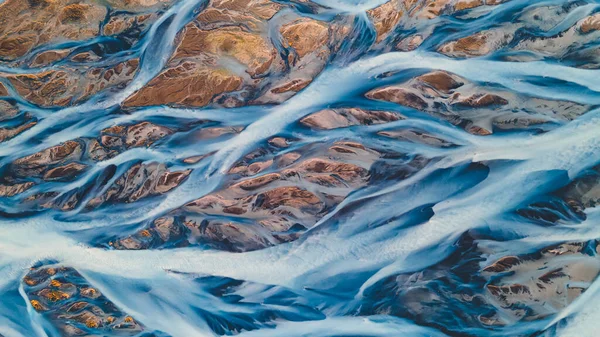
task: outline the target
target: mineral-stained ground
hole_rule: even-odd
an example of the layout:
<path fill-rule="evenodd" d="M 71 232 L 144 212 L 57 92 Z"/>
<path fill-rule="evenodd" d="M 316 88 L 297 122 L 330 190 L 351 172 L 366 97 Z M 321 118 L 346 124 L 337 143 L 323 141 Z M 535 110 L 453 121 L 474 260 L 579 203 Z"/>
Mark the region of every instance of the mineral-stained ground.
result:
<path fill-rule="evenodd" d="M 0 337 L 75 336 L 193 337 L 198 336 L 391 336 L 550 336 L 597 337 L 600 317 L 600 209 L 600 0 L 0 0 Z"/>

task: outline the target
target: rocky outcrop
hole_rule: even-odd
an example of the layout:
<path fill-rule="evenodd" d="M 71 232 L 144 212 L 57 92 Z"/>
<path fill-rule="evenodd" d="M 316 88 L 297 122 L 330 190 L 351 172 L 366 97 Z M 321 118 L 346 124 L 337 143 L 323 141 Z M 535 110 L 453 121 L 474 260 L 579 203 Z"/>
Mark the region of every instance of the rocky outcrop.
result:
<path fill-rule="evenodd" d="M 491 134 L 495 130 L 526 128 L 557 119 L 561 121 L 570 121 L 588 111 L 588 106 L 566 101 L 556 101 L 523 96 L 504 90 L 489 89 L 453 74 L 441 71 L 435 71 L 414 78 L 402 84 L 388 86 L 370 91 L 366 94 L 367 98 L 396 103 L 413 109 L 420 110 L 447 120 L 473 134 L 482 135 Z"/>
<path fill-rule="evenodd" d="M 578 242 L 574 242 L 548 247 L 537 253 L 520 257 L 504 257 L 484 268 L 482 274 L 493 281 L 486 286 L 487 292 L 500 306 L 501 315 L 486 317 L 486 324 L 507 324 L 503 321 L 508 317 L 514 321 L 539 319 L 555 314 L 567 306 L 586 290 L 600 272 L 600 264 L 596 258 L 584 252 L 586 244 Z"/>
<path fill-rule="evenodd" d="M 257 76 L 263 74 L 271 65 L 275 56 L 275 49 L 259 34 L 254 34 L 235 29 L 230 30 L 222 29 L 204 31 L 195 26 L 187 26 L 183 34 L 182 40 L 174 54 L 174 58 L 178 58 L 195 57 L 202 53 L 219 58 L 230 57 L 242 64 L 250 76 Z"/>
<path fill-rule="evenodd" d="M 281 102 L 308 85 L 322 69 L 331 52 L 330 39 L 332 24 L 306 18 L 293 19 L 282 24 L 279 31 L 283 51 L 274 45 L 268 32 L 268 22 L 284 5 L 267 0 L 254 1 L 244 0 L 227 1 L 213 0 L 203 12 L 180 32 L 176 49 L 166 68 L 156 77 L 124 102 L 125 107 L 160 105 L 190 106 L 199 107 L 209 105 L 238 106 L 246 104 L 271 103 Z"/>
<path fill-rule="evenodd" d="M 414 17 L 421 19 L 432 19 L 440 16 L 452 0 L 428 0 L 424 1 L 412 0 L 403 0 L 403 4 L 406 9 L 409 16 Z"/>
<path fill-rule="evenodd" d="M 396 113 L 384 111 L 369 111 L 357 108 L 340 108 L 336 109 L 327 109 L 319 111 L 301 119 L 300 123 L 306 126 L 316 129 L 321 129 L 325 130 L 353 126 L 379 124 L 391 122 L 403 119 L 403 116 Z"/>
<path fill-rule="evenodd" d="M 390 138 L 405 141 L 424 144 L 435 147 L 451 147 L 455 145 L 448 141 L 430 134 L 421 130 L 415 129 L 401 129 L 397 130 L 391 129 L 393 130 L 382 131 L 378 132 L 379 135 Z"/>
<path fill-rule="evenodd" d="M 435 19 L 435 18 L 445 14 L 463 14 L 460 12 L 484 6 L 495 6 L 510 0 L 428 0 L 424 1 L 412 0 L 403 0 L 402 2 L 409 16 L 423 20 L 424 19 Z"/>
<path fill-rule="evenodd" d="M 69 49 L 60 49 L 58 50 L 52 50 L 40 52 L 38 55 L 34 57 L 31 63 L 31 67 L 40 67 L 49 65 L 64 58 L 73 50 Z"/>
<path fill-rule="evenodd" d="M 280 5 L 267 1 L 215 1 L 210 2 L 209 7 L 199 14 L 196 20 L 185 27 L 178 37 L 179 43 L 166 69 L 153 79 L 143 88 L 123 102 L 125 106 L 168 105 L 195 106 L 204 106 L 212 102 L 220 95 L 241 90 L 245 85 L 254 84 L 251 78 L 264 74 L 274 61 L 276 51 L 264 34 L 267 20 L 279 9 Z M 229 99 L 223 99 L 229 104 L 237 105 L 244 98 L 235 96 Z"/>
<path fill-rule="evenodd" d="M 64 336 L 98 335 L 103 334 L 117 334 L 121 336 L 132 336 L 140 334 L 146 328 L 121 310 L 98 290 L 93 287 L 73 268 L 50 265 L 39 265 L 31 269 L 23 279 L 24 291 L 30 306 L 53 325 Z"/>
<path fill-rule="evenodd" d="M 214 97 L 225 92 L 230 92 L 239 88 L 242 82 L 240 78 L 224 69 L 215 69 L 193 62 L 184 61 L 176 66 L 167 70 L 152 80 L 143 88 L 127 99 L 124 103 L 124 107 L 133 106 L 164 105 L 203 106 L 211 102 Z"/>
<path fill-rule="evenodd" d="M 221 0 L 212 0 L 210 4 L 197 18 L 201 26 L 208 29 L 226 26 L 235 26 L 246 27 L 251 31 L 259 31 L 265 29 L 265 20 L 269 20 L 282 8 L 282 4 L 267 0 L 237 0 L 233 1 Z"/>
<path fill-rule="evenodd" d="M 34 184 L 33 182 L 28 182 L 24 183 L 19 183 L 10 185 L 6 184 L 0 184 L 0 197 L 11 197 L 18 194 L 22 193 L 31 188 Z"/>
<path fill-rule="evenodd" d="M 15 160 L 11 165 L 11 172 L 18 177 L 26 177 L 39 176 L 48 174 L 50 167 L 64 164 L 69 161 L 77 160 L 81 159 L 83 151 L 83 147 L 81 143 L 77 141 L 69 141 L 56 146 L 54 146 L 31 155 Z M 62 172 L 74 172 L 71 170 L 65 170 Z"/>
<path fill-rule="evenodd" d="M 454 10 L 459 11 L 475 8 L 483 5 L 485 1 L 481 0 L 459 0 L 454 3 Z"/>
<path fill-rule="evenodd" d="M 65 106 L 81 102 L 87 99 L 100 91 L 123 86 L 133 79 L 138 67 L 138 59 L 133 59 L 116 65 L 107 69 L 97 68 L 83 71 L 73 68 L 66 68 L 59 70 L 50 70 L 39 73 L 7 75 L 6 77 L 14 87 L 18 94 L 32 103 L 42 106 Z"/>
<path fill-rule="evenodd" d="M 439 52 L 452 57 L 473 57 L 486 55 L 501 48 L 509 43 L 514 36 L 515 29 L 498 28 L 500 29 L 483 31 L 467 37 L 461 38 L 455 41 L 449 42 L 443 45 L 439 48 Z"/>
<path fill-rule="evenodd" d="M 9 127 L 4 127 L 0 128 L 0 143 L 10 139 L 31 128 L 37 124 L 37 122 L 27 114 L 24 114 L 22 122 L 16 125 Z"/>
<path fill-rule="evenodd" d="M 585 34 L 600 30 L 600 14 L 595 14 L 593 15 L 588 17 L 582 20 L 579 27 L 580 31 Z"/>
<path fill-rule="evenodd" d="M 589 287 L 600 271 L 600 263 L 596 256 L 597 242 L 567 242 L 550 246 L 533 253 L 514 256 L 508 255 L 486 261 L 490 253 L 486 248 L 480 248 L 472 236 L 467 233 L 457 243 L 458 251 L 443 261 L 422 271 L 395 275 L 385 278 L 365 291 L 365 297 L 374 302 L 361 308 L 361 314 L 384 314 L 410 318 L 421 324 L 426 324 L 447 330 L 452 334 L 458 333 L 463 325 L 467 325 L 474 331 L 502 331 L 505 327 L 513 334 L 512 327 L 520 322 L 529 322 L 551 317 L 562 311 Z"/>
<path fill-rule="evenodd" d="M 275 156 L 271 155 L 269 151 L 261 150 L 248 154 L 229 171 L 233 180 L 221 189 L 193 201 L 149 223 L 147 227 L 131 235 L 110 241 L 109 246 L 118 249 L 145 249 L 176 246 L 205 245 L 212 248 L 237 252 L 253 250 L 295 240 L 308 228 L 312 227 L 321 217 L 338 204 L 350 193 L 369 184 L 372 167 L 383 157 L 381 153 L 354 142 L 340 141 L 325 147 L 317 148 L 311 147 Z M 398 171 L 404 170 L 406 178 L 428 162 L 418 158 L 405 164 L 404 168 L 397 167 Z M 289 146 L 289 141 L 281 139 L 272 139 L 273 146 Z"/>
<path fill-rule="evenodd" d="M 73 41 L 89 39 L 99 34 L 99 28 L 107 13 L 107 8 L 92 1 L 78 2 L 67 0 L 47 0 L 31 1 L 7 0 L 0 4 L 0 58 L 6 60 L 14 60 L 25 55 L 33 49 L 41 45 L 69 40 Z"/>
<path fill-rule="evenodd" d="M 393 29 L 398 23 L 403 14 L 402 10 L 400 7 L 400 1 L 396 0 L 390 0 L 382 5 L 367 12 L 371 19 L 375 27 L 377 34 L 376 42 L 379 42 L 384 39 L 386 35 L 393 30 Z"/>
<path fill-rule="evenodd" d="M 48 45 L 57 45 L 63 42 L 89 40 L 102 34 L 111 35 L 122 33 L 131 28 L 138 29 L 155 18 L 154 12 L 163 10 L 172 4 L 173 0 L 113 1 L 100 2 L 91 0 L 76 1 L 72 0 L 32 0 L 28 1 L 8 0 L 0 4 L 0 59 L 7 61 L 13 61 L 23 57 L 29 53 Z M 57 51 L 42 51 L 31 65 L 40 65 L 47 64 L 52 60 L 62 59 L 68 53 L 66 49 Z M 104 24 L 104 31 L 100 30 Z M 112 11 L 117 13 L 112 16 Z"/>
<path fill-rule="evenodd" d="M 543 195 L 533 199 L 526 205 L 515 210 L 515 213 L 527 220 L 545 226 L 554 226 L 564 224 L 579 224 L 587 219 L 586 209 L 596 208 L 600 203 L 600 167 L 596 166 L 590 168 L 584 173 L 574 179 L 565 186 L 558 188 L 547 195 Z"/>
<path fill-rule="evenodd" d="M 178 34 L 177 47 L 164 70 L 122 103 L 126 108 L 154 105 L 205 106 L 211 104 L 234 106 L 252 103 L 280 103 L 306 87 L 323 68 L 335 43 L 339 43 L 348 30 L 348 24 L 339 20 L 329 23 L 305 17 L 285 19 L 279 28 L 281 46 L 272 42 L 268 30 L 268 21 L 286 5 L 267 0 L 254 1 L 246 0 L 225 1 L 215 0 Z M 83 49 L 68 47 L 55 49 L 40 48 L 66 41 L 91 39 L 101 35 L 115 37 L 127 45 L 134 45 L 148 28 L 158 17 L 157 13 L 170 5 L 173 1 L 147 1 L 119 3 L 74 2 L 70 0 L 28 3 L 9 0 L 0 5 L 0 11 L 15 11 L 24 16 L 23 20 L 0 21 L 0 57 L 33 67 L 44 67 L 60 61 L 62 66 L 47 71 L 4 75 L 23 98 L 37 105 L 48 107 L 78 104 L 101 91 L 124 86 L 131 80 L 137 69 L 137 60 L 133 59 L 104 69 L 86 67 L 80 64 L 104 61 L 103 47 Z M 385 26 L 390 19 L 383 19 Z"/>
<path fill-rule="evenodd" d="M 116 125 L 102 130 L 99 138 L 79 138 L 43 150 L 28 156 L 20 158 L 12 162 L 3 178 L 4 183 L 0 184 L 0 195 L 10 197 L 23 192 L 33 186 L 31 179 L 60 182 L 73 180 L 85 173 L 94 162 L 108 160 L 130 149 L 138 147 L 148 147 L 165 137 L 171 135 L 174 131 L 166 127 L 147 122 L 141 122 L 136 124 L 126 125 Z M 80 187 L 60 194 L 50 191 L 35 194 L 26 198 L 27 202 L 36 204 L 41 208 L 54 208 L 64 210 L 72 210 L 88 197 L 87 209 L 97 208 L 106 203 L 130 203 L 146 197 L 161 195 L 180 185 L 192 170 L 171 171 L 163 164 L 156 163 L 138 164 L 133 165 L 121 176 L 115 178 L 111 185 L 105 189 L 92 188 L 96 184 L 105 185 L 115 174 L 114 166 L 109 166 L 98 176 L 96 181 L 92 180 Z M 92 190 L 99 195 L 88 195 Z"/>
<path fill-rule="evenodd" d="M 291 47 L 298 59 L 302 59 L 309 54 L 321 49 L 320 53 L 328 53 L 327 48 L 324 48 L 328 39 L 328 28 L 326 24 L 314 20 L 303 18 L 294 21 L 283 26 L 280 31 L 283 38 L 288 47 Z"/>
<path fill-rule="evenodd" d="M 174 3 L 174 0 L 127 0 L 123 1 L 119 0 L 106 0 L 110 7 L 116 10 L 123 10 L 133 12 L 144 12 L 155 11 L 167 8 Z"/>
<path fill-rule="evenodd" d="M 528 7 L 513 20 L 496 25 L 492 28 L 488 28 L 444 43 L 437 47 L 437 51 L 447 56 L 458 58 L 467 58 L 487 56 L 499 51 L 508 53 L 502 57 L 507 61 L 522 62 L 549 59 L 554 59 L 570 66 L 595 69 L 600 67 L 600 60 L 597 56 L 598 47 L 589 45 L 598 38 L 599 16 L 595 14 L 581 18 L 571 26 L 565 26 L 562 30 L 549 34 L 551 30 L 557 28 L 579 4 L 572 3 L 566 6 L 536 6 Z M 481 1 L 475 0 L 455 1 L 453 15 L 459 15 L 479 6 Z M 408 41 L 401 41 L 396 47 L 401 50 L 409 50 Z M 504 1 L 487 1 L 486 5 L 498 5 Z"/>
<path fill-rule="evenodd" d="M 131 203 L 146 197 L 160 195 L 168 192 L 181 184 L 188 176 L 191 172 L 191 170 L 169 172 L 165 165 L 156 163 L 142 164 L 139 163 L 132 166 L 109 187 L 106 192 L 90 200 L 86 206 L 89 208 L 94 208 L 108 202 L 116 203 L 120 202 Z"/>
<path fill-rule="evenodd" d="M 514 44 L 513 50 L 518 51 L 526 51 L 534 54 L 533 60 L 543 59 L 541 57 L 564 60 L 576 66 L 586 68 L 599 68 L 600 61 L 596 55 L 597 48 L 588 48 L 585 46 L 596 40 L 600 34 L 598 31 L 598 15 L 593 15 L 582 19 L 567 29 L 551 36 L 533 36 L 528 38 L 524 38 Z M 563 16 L 569 13 L 565 10 Z M 515 60 L 520 62 L 520 59 Z"/>
<path fill-rule="evenodd" d="M 70 211 L 80 206 L 84 206 L 84 210 L 89 211 L 105 205 L 112 205 L 122 203 L 132 203 L 145 198 L 166 194 L 181 184 L 190 174 L 192 170 L 172 171 L 168 170 L 165 164 L 152 162 L 146 164 L 136 163 L 120 176 L 115 177 L 114 167 L 110 167 L 96 177 L 96 179 L 86 183 L 82 186 L 62 193 L 52 192 L 53 191 L 33 194 L 23 200 L 32 208 L 40 210 L 49 209 L 55 209 L 63 211 Z M 77 169 L 80 164 L 73 163 L 50 170 L 44 176 L 44 180 L 68 180 L 78 173 Z M 6 186 L 7 196 L 18 194 L 32 186 L 24 184 Z M 106 185 L 106 189 L 101 189 Z"/>

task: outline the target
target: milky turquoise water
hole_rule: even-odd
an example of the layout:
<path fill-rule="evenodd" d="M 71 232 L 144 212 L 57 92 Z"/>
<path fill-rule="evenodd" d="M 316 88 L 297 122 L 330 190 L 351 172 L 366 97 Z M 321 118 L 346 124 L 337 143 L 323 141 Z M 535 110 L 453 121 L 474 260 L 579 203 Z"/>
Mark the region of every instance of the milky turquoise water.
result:
<path fill-rule="evenodd" d="M 484 326 L 473 318 L 493 310 L 486 304 L 471 303 L 450 296 L 467 288 L 470 294 L 485 294 L 486 280 L 467 277 L 500 256 L 526 254 L 564 241 L 593 242 L 600 236 L 598 209 L 587 208 L 584 217 L 563 215 L 561 223 L 550 226 L 516 216 L 516 211 L 543 199 L 600 163 L 600 113 L 595 107 L 600 101 L 599 70 L 576 68 L 569 61 L 552 58 L 522 63 L 503 61 L 503 50 L 481 58 L 456 60 L 434 52 L 444 42 L 508 22 L 535 6 L 575 4 L 577 9 L 560 18 L 551 31 L 524 31 L 530 36 L 555 35 L 600 8 L 595 1 L 514 1 L 495 7 L 477 18 L 435 18 L 433 35 L 414 52 L 392 52 L 374 45 L 375 32 L 363 11 L 380 5 L 383 1 L 319 0 L 330 10 L 315 14 L 298 4 L 293 13 L 330 21 L 334 15 L 356 15 L 355 29 L 337 55 L 332 56 L 325 70 L 305 89 L 281 105 L 196 109 L 149 107 L 122 114 L 118 105 L 161 71 L 172 52 L 175 35 L 206 6 L 201 0 L 182 0 L 161 15 L 138 44 L 130 46 L 103 37 L 73 45 L 83 49 L 100 44 L 114 46 L 102 63 L 140 56 L 141 68 L 133 81 L 118 92 L 102 93 L 79 105 L 61 109 L 42 109 L 15 96 L 19 105 L 40 120 L 37 126 L 0 145 L 0 165 L 5 167 L 14 160 L 71 139 L 95 135 L 110 125 L 147 121 L 165 125 L 182 126 L 206 119 L 219 126 L 244 126 L 243 132 L 228 137 L 185 143 L 185 134 L 205 126 L 197 126 L 149 148 L 131 149 L 109 160 L 101 161 L 72 183 L 40 183 L 29 192 L 66 191 L 90 185 L 108 167 L 123 172 L 135 161 L 168 163 L 172 170 L 194 168 L 188 180 L 165 196 L 83 212 L 81 207 L 71 211 L 29 212 L 18 198 L 0 198 L 0 334 L 7 336 L 55 336 L 59 335 L 27 301 L 21 280 L 35 262 L 46 261 L 75 268 L 109 299 L 158 336 L 211 336 L 215 335 L 276 336 L 596 336 L 600 300 L 597 281 L 571 305 L 546 318 L 500 326 Z M 263 146 L 274 135 L 298 138 L 294 146 L 357 139 L 368 147 L 393 149 L 408 155 L 432 158 L 425 167 L 405 180 L 380 179 L 355 192 L 308 230 L 299 240 L 251 252 L 231 253 L 201 246 L 130 251 L 111 250 L 101 244 L 104 238 L 124 234 L 219 187 L 230 167 L 249 152 Z M 593 106 L 587 114 L 568 123 L 555 119 L 542 128 L 500 132 L 484 137 L 472 135 L 438 118 L 394 104 L 367 100 L 363 93 L 383 85 L 402 81 L 431 69 L 446 70 L 483 85 L 501 87 L 532 97 L 567 100 Z M 396 111 L 409 118 L 381 125 L 361 126 L 321 132 L 299 126 L 299 119 L 330 106 L 347 106 Z M 398 275 L 424 275 L 432 270 L 444 275 L 422 285 L 437 295 L 436 301 L 423 301 L 420 316 L 405 308 L 416 301 L 401 294 L 390 279 Z M 376 132 L 397 128 L 422 130 L 457 146 L 441 148 L 383 139 Z M 180 163 L 183 158 L 217 151 L 214 155 L 192 166 Z M 473 245 L 487 246 L 488 256 L 470 256 Z M 0 69 L 8 73 L 31 72 L 6 66 Z M 475 268 L 465 262 L 475 258 Z"/>

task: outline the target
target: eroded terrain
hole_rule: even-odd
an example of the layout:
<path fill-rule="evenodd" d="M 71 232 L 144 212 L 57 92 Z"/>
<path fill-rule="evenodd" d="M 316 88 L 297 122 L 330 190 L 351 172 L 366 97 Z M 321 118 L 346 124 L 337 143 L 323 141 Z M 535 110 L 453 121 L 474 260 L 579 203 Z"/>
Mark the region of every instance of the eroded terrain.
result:
<path fill-rule="evenodd" d="M 5 0 L 0 3 L 0 321 L 0 336 L 378 336 L 595 336 L 600 266 L 597 222 L 600 199 L 599 72 L 600 4 L 591 0 L 344 0 Z"/>

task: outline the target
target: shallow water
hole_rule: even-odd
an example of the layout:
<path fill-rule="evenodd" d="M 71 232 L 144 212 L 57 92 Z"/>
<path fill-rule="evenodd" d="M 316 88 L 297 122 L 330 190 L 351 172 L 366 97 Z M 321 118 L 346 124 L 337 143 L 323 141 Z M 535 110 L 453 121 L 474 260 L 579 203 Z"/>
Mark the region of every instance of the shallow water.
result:
<path fill-rule="evenodd" d="M 199 22 L 198 16 L 216 6 L 217 1 L 181 0 L 142 10 L 156 16 L 134 35 L 119 34 L 50 41 L 0 64 L 0 81 L 8 92 L 3 99 L 17 113 L 2 110 L 1 128 L 9 129 L 29 118 L 37 124 L 0 142 L 1 186 L 30 183 L 22 192 L 0 198 L 0 335 L 5 336 L 343 336 L 595 336 L 595 318 L 598 314 L 600 260 L 597 249 L 600 189 L 600 88 L 597 53 L 600 31 L 583 28 L 583 21 L 600 11 L 598 1 L 507 1 L 458 10 L 459 1 L 392 1 L 392 12 L 402 13 L 387 32 L 382 33 L 374 10 L 387 1 L 277 1 L 278 10 L 267 18 L 245 19 L 241 32 L 255 32 L 274 48 L 269 70 L 260 76 L 249 70 L 260 56 L 242 56 L 253 46 L 216 50 L 200 62 L 238 74 L 244 84 L 236 89 L 210 95 L 208 104 L 179 100 L 129 106 L 130 98 L 174 64 L 184 31 L 191 30 Z M 33 94 L 35 87 L 21 88 L 19 74 L 38 75 L 65 69 L 107 69 L 132 58 L 140 60 L 132 79 L 65 104 L 43 102 L 55 92 Z M 327 50 L 302 54 L 281 36 L 287 24 L 298 19 L 326 24 Z M 273 99 L 269 86 L 295 78 L 310 78 L 310 83 L 288 97 Z M 91 154 L 93 139 L 103 142 L 112 137 L 128 143 L 102 159 Z M 34 67 L 32 62 L 42 51 L 65 49 L 76 50 L 44 66 Z M 443 49 L 452 41 L 490 30 L 496 32 L 463 48 Z M 82 64 L 71 57 L 90 50 L 107 52 Z M 423 42 L 406 49 L 406 39 L 419 34 Z M 153 130 L 131 131 L 141 122 L 152 122 Z M 250 1 L 240 1 L 243 15 L 252 16 Z M 443 80 L 424 80 L 431 71 L 442 71 Z M 132 11 L 108 7 L 102 28 L 111 14 Z M 362 120 L 348 108 L 357 108 L 371 117 Z M 70 150 L 43 151 L 75 143 Z M 373 94 L 390 86 L 401 91 Z M 438 4 L 441 10 L 432 14 L 426 8 Z M 78 163 L 74 173 L 61 165 Z M 89 82 L 67 82 L 66 86 L 83 86 Z M 127 131 L 105 131 L 124 124 Z M 289 53 L 296 53 L 297 61 L 288 63 Z M 239 20 L 232 14 L 220 24 Z M 217 84 L 204 83 L 199 92 Z M 325 109 L 333 113 L 313 115 Z M 226 103 L 241 98 L 243 103 Z"/>

